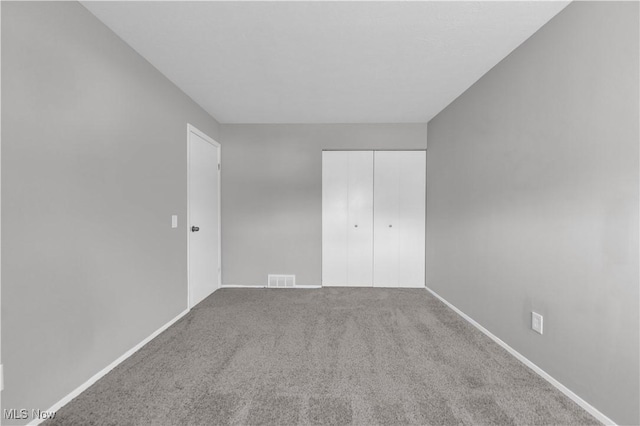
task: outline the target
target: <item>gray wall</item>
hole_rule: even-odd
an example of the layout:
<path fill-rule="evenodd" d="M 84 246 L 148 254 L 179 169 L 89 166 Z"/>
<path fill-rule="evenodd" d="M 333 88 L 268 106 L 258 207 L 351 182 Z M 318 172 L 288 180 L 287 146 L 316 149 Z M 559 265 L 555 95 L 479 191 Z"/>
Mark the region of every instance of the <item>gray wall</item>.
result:
<path fill-rule="evenodd" d="M 639 56 L 638 3 L 574 2 L 428 123 L 427 285 L 619 424 L 639 424 L 639 364 L 638 200 L 639 192 Z M 530 330 L 531 310 L 544 314 L 545 332 L 542 336 Z"/>
<path fill-rule="evenodd" d="M 2 2 L 2 358 L 5 370 L 4 408 L 48 408 L 187 307 L 186 260 L 186 127 L 188 121 L 213 137 L 218 137 L 216 122 L 77 2 L 18 3 Z M 170 229 L 170 214 L 179 214 L 179 229 Z"/>
<path fill-rule="evenodd" d="M 222 241 L 223 284 L 265 285 L 268 273 L 296 274 L 297 285 L 321 285 L 321 150 L 326 149 L 425 149 L 427 141 L 427 124 L 402 124 L 234 125 L 223 124 L 221 128 L 222 150 Z"/>

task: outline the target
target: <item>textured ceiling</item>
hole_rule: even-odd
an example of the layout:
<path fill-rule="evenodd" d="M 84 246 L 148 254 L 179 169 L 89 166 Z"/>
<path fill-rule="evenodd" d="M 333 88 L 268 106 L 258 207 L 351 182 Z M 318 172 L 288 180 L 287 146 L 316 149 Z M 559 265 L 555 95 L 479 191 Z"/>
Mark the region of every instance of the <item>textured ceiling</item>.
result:
<path fill-rule="evenodd" d="M 225 123 L 334 123 L 427 122 L 569 3 L 552 1 L 488 2 L 158 2 L 126 2 L 111 1 L 82 3 L 95 15 L 219 121 Z"/>

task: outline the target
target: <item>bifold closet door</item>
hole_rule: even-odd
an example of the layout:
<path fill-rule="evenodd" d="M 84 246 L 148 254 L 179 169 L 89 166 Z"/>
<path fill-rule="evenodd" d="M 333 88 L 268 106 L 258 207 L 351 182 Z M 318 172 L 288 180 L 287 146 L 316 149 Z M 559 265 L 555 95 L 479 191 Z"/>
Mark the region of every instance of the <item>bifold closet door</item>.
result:
<path fill-rule="evenodd" d="M 322 280 L 324 286 L 373 286 L 373 151 L 324 151 L 322 162 L 322 218 L 323 222 L 322 267 Z"/>
<path fill-rule="evenodd" d="M 426 151 L 375 151 L 374 222 L 374 287 L 425 287 L 425 255 Z"/>

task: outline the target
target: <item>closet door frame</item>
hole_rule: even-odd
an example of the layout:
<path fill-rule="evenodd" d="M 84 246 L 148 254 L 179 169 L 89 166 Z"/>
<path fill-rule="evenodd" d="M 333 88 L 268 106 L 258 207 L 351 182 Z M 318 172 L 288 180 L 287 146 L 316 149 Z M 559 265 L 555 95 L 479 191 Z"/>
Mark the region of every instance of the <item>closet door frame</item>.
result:
<path fill-rule="evenodd" d="M 381 149 L 359 148 L 351 149 L 347 148 L 333 149 L 323 149 L 321 152 L 321 169 L 323 175 L 321 179 L 321 215 L 321 235 L 322 239 L 321 244 L 321 287 L 348 287 L 348 284 L 340 285 L 326 285 L 324 274 L 324 229 L 325 225 L 324 210 L 324 166 L 323 161 L 325 152 L 341 152 L 364 151 L 368 151 L 373 152 L 374 157 L 373 162 L 373 172 L 375 176 L 375 152 L 398 151 L 417 151 L 424 152 L 425 158 L 425 194 L 424 198 L 425 202 L 424 233 L 424 247 L 425 259 L 423 259 L 424 265 L 424 282 L 426 287 L 426 220 L 427 188 L 426 180 L 427 174 L 427 147 L 423 148 L 414 148 L 404 149 L 400 148 L 392 149 Z M 373 219 L 375 228 L 375 194 L 374 197 L 374 215 Z M 373 276 L 373 287 L 375 287 L 375 276 Z M 375 192 L 375 178 L 374 179 L 374 194 Z M 375 233 L 374 235 L 374 247 L 375 245 Z M 402 289 L 407 287 L 398 287 Z M 374 266 L 372 266 L 372 274 Z"/>

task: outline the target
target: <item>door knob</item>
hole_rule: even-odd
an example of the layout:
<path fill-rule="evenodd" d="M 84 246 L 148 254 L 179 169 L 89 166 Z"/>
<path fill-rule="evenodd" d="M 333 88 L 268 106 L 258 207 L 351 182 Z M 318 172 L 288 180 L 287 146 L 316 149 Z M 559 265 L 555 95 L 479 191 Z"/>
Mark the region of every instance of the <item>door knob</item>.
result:
<path fill-rule="evenodd" d="M 191 231 L 193 232 L 197 232 L 199 231 L 199 227 L 195 226 L 192 226 Z"/>

